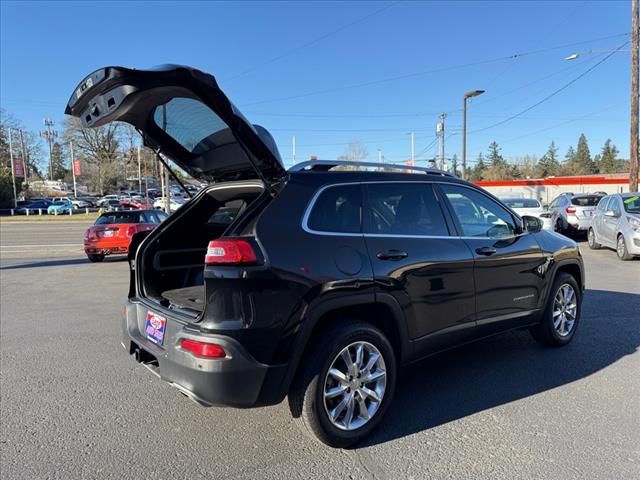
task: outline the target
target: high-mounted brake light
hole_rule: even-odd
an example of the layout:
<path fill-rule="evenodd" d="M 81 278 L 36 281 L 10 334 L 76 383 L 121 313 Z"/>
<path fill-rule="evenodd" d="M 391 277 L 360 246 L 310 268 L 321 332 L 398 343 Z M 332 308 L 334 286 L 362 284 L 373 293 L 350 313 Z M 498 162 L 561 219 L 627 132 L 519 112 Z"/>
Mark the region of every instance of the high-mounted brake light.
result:
<path fill-rule="evenodd" d="M 248 265 L 257 263 L 257 258 L 255 250 L 249 241 L 242 239 L 217 239 L 209 242 L 208 248 L 205 258 L 206 265 L 227 264 Z"/>
<path fill-rule="evenodd" d="M 226 358 L 226 353 L 222 346 L 216 344 L 187 339 L 181 339 L 180 348 L 193 354 L 198 357 L 207 358 Z"/>
<path fill-rule="evenodd" d="M 576 213 L 576 208 L 574 207 L 567 207 L 566 210 L 567 213 L 571 214 Z"/>

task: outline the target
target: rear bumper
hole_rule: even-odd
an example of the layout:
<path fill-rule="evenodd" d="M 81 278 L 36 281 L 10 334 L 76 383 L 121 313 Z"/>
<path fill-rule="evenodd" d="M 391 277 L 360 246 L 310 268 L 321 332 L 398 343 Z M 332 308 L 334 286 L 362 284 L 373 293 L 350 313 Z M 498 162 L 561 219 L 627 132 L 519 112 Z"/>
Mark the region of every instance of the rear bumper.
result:
<path fill-rule="evenodd" d="M 257 361 L 234 339 L 225 335 L 203 334 L 196 330 L 189 329 L 187 324 L 165 315 L 166 327 L 163 344 L 159 346 L 147 339 L 144 334 L 144 326 L 148 310 L 143 304 L 136 302 L 129 302 L 123 320 L 123 346 L 137 361 L 145 366 L 162 380 L 174 387 L 190 399 L 203 406 L 229 406 L 246 408 L 278 403 L 283 400 L 285 392 L 279 392 L 286 373 L 286 365 L 270 366 Z M 227 357 L 220 359 L 208 359 L 200 358 L 180 348 L 180 342 L 186 338 L 215 343 L 223 347 Z"/>
<path fill-rule="evenodd" d="M 570 214 L 567 218 L 567 222 L 570 229 L 582 231 L 588 230 L 592 223 L 592 218 L 579 218 Z"/>
<path fill-rule="evenodd" d="M 84 242 L 84 250 L 86 254 L 97 254 L 101 255 L 120 254 L 127 254 L 129 250 L 129 246 L 130 242 L 123 243 L 109 242 Z"/>

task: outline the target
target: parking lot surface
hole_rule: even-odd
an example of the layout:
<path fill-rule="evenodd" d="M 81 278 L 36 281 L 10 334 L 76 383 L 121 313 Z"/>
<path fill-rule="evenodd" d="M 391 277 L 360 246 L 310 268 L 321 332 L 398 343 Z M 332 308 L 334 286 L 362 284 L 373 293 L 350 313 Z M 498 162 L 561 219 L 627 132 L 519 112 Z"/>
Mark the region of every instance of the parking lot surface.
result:
<path fill-rule="evenodd" d="M 89 263 L 81 250 L 83 223 L 0 223 L 0 324 L 1 378 L 0 427 L 1 473 L 3 479 L 41 478 L 276 479 L 308 478 L 438 479 L 498 478 L 503 479 L 640 479 L 640 261 L 620 262 L 611 250 L 591 251 L 582 243 L 587 271 L 587 286 L 580 329 L 572 344 L 562 349 L 542 349 L 525 331 L 514 332 L 442 354 L 405 369 L 393 404 L 382 425 L 366 443 L 353 450 L 332 450 L 303 435 L 294 424 L 285 405 L 249 410 L 198 407 L 154 377 L 127 356 L 120 343 L 120 316 L 128 285 L 127 261 L 109 258 L 102 264 Z"/>

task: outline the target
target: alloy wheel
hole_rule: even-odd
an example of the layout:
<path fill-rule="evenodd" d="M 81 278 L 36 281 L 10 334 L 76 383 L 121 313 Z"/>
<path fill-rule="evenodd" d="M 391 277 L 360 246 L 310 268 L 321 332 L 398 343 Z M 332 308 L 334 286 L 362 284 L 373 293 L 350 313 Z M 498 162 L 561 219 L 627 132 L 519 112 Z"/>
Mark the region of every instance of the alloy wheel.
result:
<path fill-rule="evenodd" d="M 333 360 L 325 378 L 323 393 L 323 399 L 325 411 L 331 424 L 339 429 L 349 431 L 355 430 L 366 424 L 378 411 L 383 400 L 386 388 L 386 369 L 384 359 L 379 350 L 369 342 L 359 341 L 351 344 L 344 348 Z"/>
<path fill-rule="evenodd" d="M 557 334 L 561 337 L 566 337 L 571 334 L 576 321 L 577 311 L 577 296 L 573 287 L 569 284 L 565 282 L 558 290 L 554 298 L 553 315 L 553 324 Z"/>
<path fill-rule="evenodd" d="M 622 258 L 625 256 L 625 252 L 626 248 L 624 241 L 624 238 L 620 235 L 617 240 L 616 250 L 619 257 Z"/>

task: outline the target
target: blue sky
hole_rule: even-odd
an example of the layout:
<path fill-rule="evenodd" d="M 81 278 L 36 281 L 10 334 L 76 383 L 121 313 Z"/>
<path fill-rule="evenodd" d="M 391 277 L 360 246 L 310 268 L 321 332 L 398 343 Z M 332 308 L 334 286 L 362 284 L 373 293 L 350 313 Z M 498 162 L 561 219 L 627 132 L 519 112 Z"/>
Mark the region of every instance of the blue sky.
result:
<path fill-rule="evenodd" d="M 446 112 L 446 155 L 461 154 L 461 108 L 463 92 L 484 88 L 487 93 L 470 101 L 468 119 L 468 157 L 472 160 L 495 139 L 509 160 L 528 154 L 542 155 L 553 139 L 563 155 L 584 131 L 594 155 L 610 137 L 627 159 L 629 150 L 629 45 L 597 64 L 629 38 L 631 1 L 574 1 L 324 2 L 2 2 L 0 14 L 0 106 L 33 130 L 39 130 L 45 115 L 62 124 L 64 106 L 73 88 L 87 73 L 99 67 L 112 64 L 142 68 L 165 63 L 189 64 L 214 74 L 225 91 L 252 122 L 262 124 L 274 134 L 286 164 L 292 162 L 291 137 L 296 136 L 298 162 L 314 154 L 326 159 L 340 156 L 349 141 L 363 141 L 373 161 L 381 149 L 386 161 L 401 161 L 410 158 L 410 132 L 414 132 L 418 159 L 425 162 L 436 154 L 435 129 L 439 112 Z M 483 130 L 531 107 L 592 68 L 589 72 L 539 106 L 498 126 Z M 563 60 L 572 53 L 581 53 L 575 61 Z"/>

